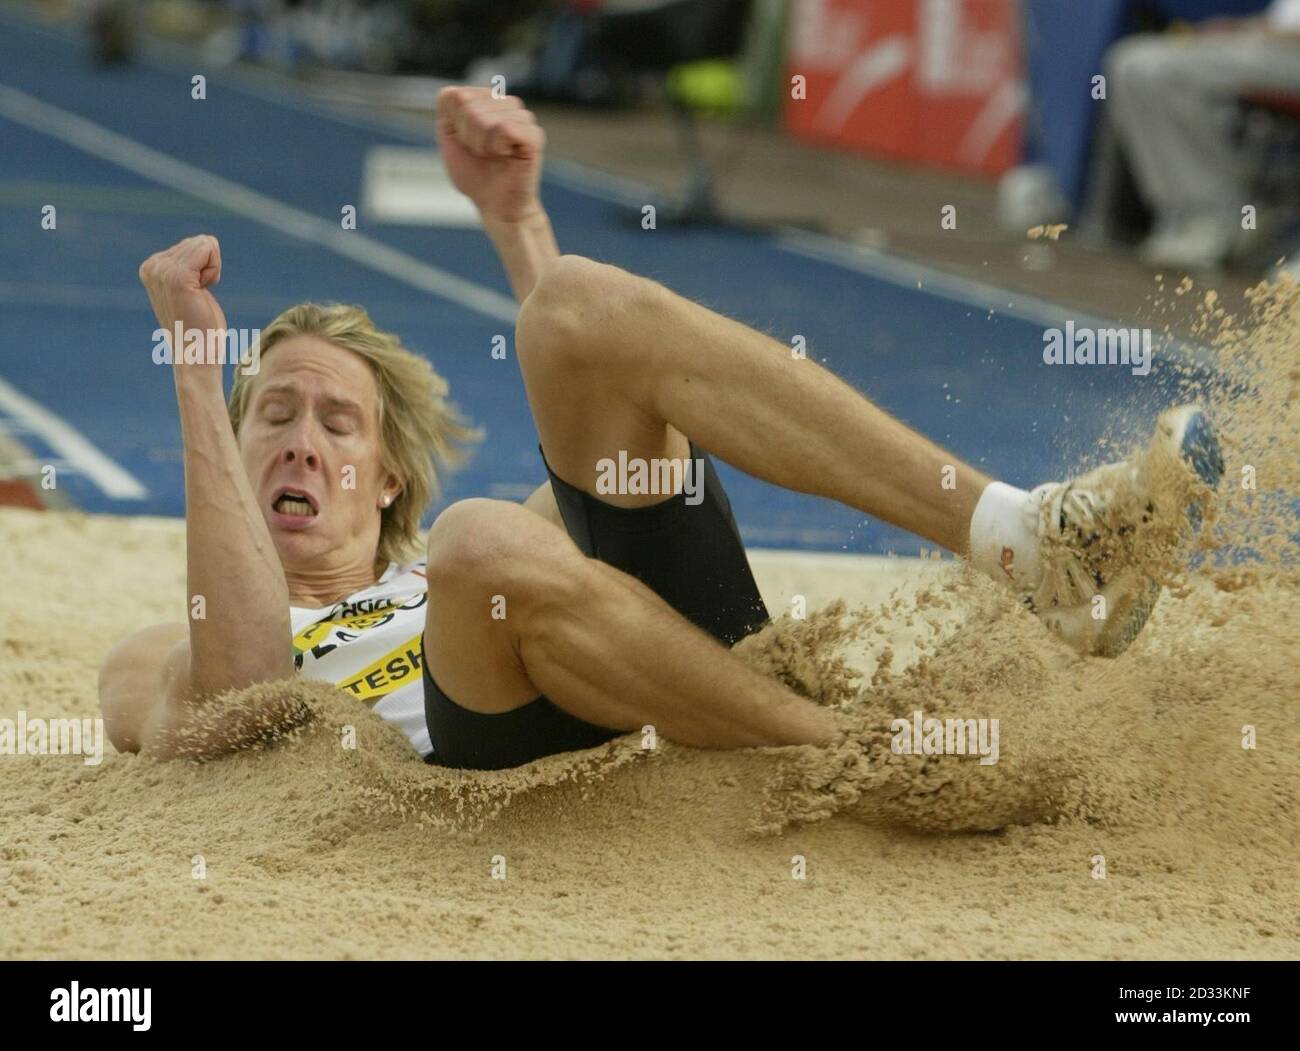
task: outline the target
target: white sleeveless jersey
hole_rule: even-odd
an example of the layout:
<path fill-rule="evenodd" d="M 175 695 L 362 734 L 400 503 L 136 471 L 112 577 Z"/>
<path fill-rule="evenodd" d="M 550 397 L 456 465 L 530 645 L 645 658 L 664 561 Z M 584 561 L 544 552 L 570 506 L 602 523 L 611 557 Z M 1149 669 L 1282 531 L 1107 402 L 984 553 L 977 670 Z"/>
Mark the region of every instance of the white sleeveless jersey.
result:
<path fill-rule="evenodd" d="M 327 607 L 316 609 L 290 607 L 296 669 L 306 678 L 330 682 L 400 728 L 423 757 L 433 752 L 424 712 L 422 636 L 428 599 L 424 560 L 399 565 L 391 562 L 377 583 Z"/>

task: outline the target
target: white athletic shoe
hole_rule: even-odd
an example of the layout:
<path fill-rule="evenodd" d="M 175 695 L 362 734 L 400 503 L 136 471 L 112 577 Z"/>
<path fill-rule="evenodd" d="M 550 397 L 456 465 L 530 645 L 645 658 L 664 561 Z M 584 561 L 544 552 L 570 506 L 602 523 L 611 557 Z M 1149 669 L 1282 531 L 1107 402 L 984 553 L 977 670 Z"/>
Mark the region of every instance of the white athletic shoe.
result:
<path fill-rule="evenodd" d="M 1210 270 L 1218 267 L 1231 257 L 1236 247 L 1235 228 L 1216 216 L 1193 216 L 1170 226 L 1163 227 L 1143 242 L 1138 251 L 1140 259 L 1149 266 L 1193 270 Z"/>
<path fill-rule="evenodd" d="M 1190 531 L 1199 528 L 1207 502 L 1225 469 L 1216 432 L 1201 408 L 1188 404 L 1162 413 L 1149 447 L 1134 458 L 1098 468 L 1065 483 L 1047 483 L 1031 491 L 1037 502 L 1040 571 L 1038 582 L 1022 591 L 1022 601 L 1050 628 L 1079 651 L 1092 655 L 1113 657 L 1123 652 L 1143 628 L 1160 594 L 1162 586 L 1151 578 L 1150 569 Z"/>

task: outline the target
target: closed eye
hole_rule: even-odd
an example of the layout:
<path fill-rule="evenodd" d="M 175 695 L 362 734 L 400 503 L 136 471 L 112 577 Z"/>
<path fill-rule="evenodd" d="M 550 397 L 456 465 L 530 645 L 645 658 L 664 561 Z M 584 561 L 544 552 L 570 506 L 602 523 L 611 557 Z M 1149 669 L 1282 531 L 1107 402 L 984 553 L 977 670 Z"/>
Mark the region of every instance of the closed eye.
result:
<path fill-rule="evenodd" d="M 340 436 L 348 435 L 354 432 L 356 422 L 349 413 L 336 413 L 328 416 L 324 419 L 324 426 L 329 433 Z"/>
<path fill-rule="evenodd" d="M 284 403 L 283 399 L 277 399 L 263 408 L 262 415 L 264 420 L 271 425 L 280 425 L 291 421 L 294 414 L 292 408 Z"/>

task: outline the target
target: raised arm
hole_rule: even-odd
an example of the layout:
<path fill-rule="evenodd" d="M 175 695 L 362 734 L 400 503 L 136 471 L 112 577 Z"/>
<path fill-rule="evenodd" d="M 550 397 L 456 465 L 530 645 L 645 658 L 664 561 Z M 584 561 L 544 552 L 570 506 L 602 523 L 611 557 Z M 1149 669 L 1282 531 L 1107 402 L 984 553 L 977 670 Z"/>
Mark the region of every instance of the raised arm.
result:
<path fill-rule="evenodd" d="M 518 97 L 493 98 L 489 88 L 459 86 L 443 88 L 438 97 L 437 130 L 442 156 L 454 185 L 473 200 L 507 272 L 514 294 L 522 302 L 531 291 L 544 264 L 560 255 L 554 234 L 538 195 L 546 134 Z"/>
<path fill-rule="evenodd" d="M 179 345 L 172 366 L 182 431 L 186 501 L 188 630 L 176 625 L 148 629 L 123 641 L 108 657 L 100 674 L 100 696 L 110 737 L 121 750 L 140 750 L 161 757 L 212 754 L 236 749 L 277 722 L 298 717 L 294 703 L 288 700 L 260 708 L 214 712 L 209 702 L 221 692 L 255 683 L 289 678 L 293 675 L 288 592 L 284 572 L 241 462 L 224 401 L 221 363 L 182 364 Z M 210 289 L 221 277 L 221 254 L 215 237 L 195 236 L 147 259 L 139 271 L 162 330 L 174 334 L 178 323 L 186 333 L 226 332 L 226 319 Z"/>

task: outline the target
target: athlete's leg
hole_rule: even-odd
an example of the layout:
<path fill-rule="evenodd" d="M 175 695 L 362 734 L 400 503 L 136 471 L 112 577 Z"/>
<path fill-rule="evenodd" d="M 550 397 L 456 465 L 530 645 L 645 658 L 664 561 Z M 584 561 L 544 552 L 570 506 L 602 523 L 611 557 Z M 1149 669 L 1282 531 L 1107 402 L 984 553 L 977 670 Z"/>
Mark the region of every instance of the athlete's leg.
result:
<path fill-rule="evenodd" d="M 727 747 L 830 742 L 837 726 L 832 714 L 745 665 L 724 646 L 685 620 L 648 588 L 626 574 L 582 554 L 562 530 L 516 503 L 467 499 L 444 510 L 430 530 L 427 572 L 430 593 L 423 651 L 431 678 L 456 703 L 479 713 L 508 713 L 543 695 L 574 716 L 598 725 L 631 731 L 648 724 L 673 741 L 698 746 Z"/>
<path fill-rule="evenodd" d="M 882 411 L 815 363 L 794 357 L 789 347 L 682 298 L 652 281 L 579 257 L 565 256 L 549 264 L 522 307 L 517 325 L 517 349 L 533 412 L 553 473 L 572 485 L 616 503 L 596 487 L 601 459 L 618 457 L 683 457 L 688 447 L 683 434 L 744 471 L 785 487 L 830 497 L 966 555 L 980 571 L 1005 580 L 1058 633 L 1085 652 L 1114 655 L 1129 645 L 1153 604 L 1143 566 L 1133 565 L 1134 539 L 1152 510 L 1195 522 L 1194 506 L 1205 502 L 1224 471 L 1215 431 L 1203 410 L 1189 405 L 1162 415 L 1147 455 L 1067 483 L 1045 483 L 1028 492 L 990 480 Z M 1155 497 L 1144 461 L 1181 460 L 1186 480 L 1202 487 L 1193 496 Z M 1102 616 L 1103 630 L 1097 634 L 1093 600 L 1098 589 L 1121 617 Z M 1178 525 L 1153 539 L 1166 547 L 1188 531 Z M 655 497 L 622 497 L 627 504 Z"/>
<path fill-rule="evenodd" d="M 683 298 L 655 282 L 580 257 L 564 256 L 549 266 L 522 307 L 517 325 L 517 348 L 529 398 L 549 464 L 565 480 L 594 494 L 598 460 L 625 451 L 630 458 L 686 457 L 686 436 L 743 471 L 784 487 L 829 497 L 900 526 L 956 552 L 966 552 L 972 514 L 989 479 L 881 410 L 814 361 L 795 358 L 790 347 Z M 660 497 L 602 495 L 602 499 L 627 505 L 652 502 Z"/>

